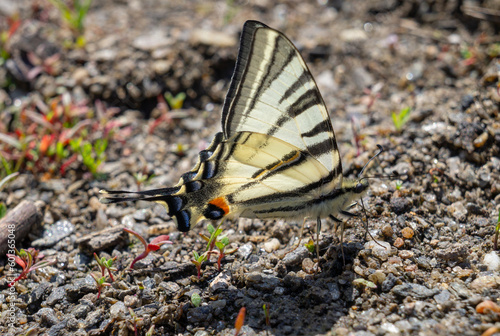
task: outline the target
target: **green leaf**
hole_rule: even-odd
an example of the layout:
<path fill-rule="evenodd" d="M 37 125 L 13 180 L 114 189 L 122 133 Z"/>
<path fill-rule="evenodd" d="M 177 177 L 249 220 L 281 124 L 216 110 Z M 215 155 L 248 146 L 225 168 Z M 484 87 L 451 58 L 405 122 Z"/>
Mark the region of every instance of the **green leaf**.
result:
<path fill-rule="evenodd" d="M 191 296 L 191 300 L 192 304 L 196 307 L 199 307 L 201 303 L 201 298 L 198 293 L 193 293 Z"/>
<path fill-rule="evenodd" d="M 6 205 L 2 202 L 0 204 L 0 218 L 2 218 L 6 215 L 7 211 L 7 209 Z"/>

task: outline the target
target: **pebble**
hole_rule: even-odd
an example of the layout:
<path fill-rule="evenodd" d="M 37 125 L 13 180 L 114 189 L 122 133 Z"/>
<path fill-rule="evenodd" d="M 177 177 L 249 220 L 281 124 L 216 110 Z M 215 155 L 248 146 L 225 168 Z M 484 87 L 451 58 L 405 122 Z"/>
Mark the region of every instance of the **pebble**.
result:
<path fill-rule="evenodd" d="M 118 301 L 110 307 L 109 311 L 110 313 L 110 318 L 113 319 L 120 321 L 125 319 L 128 312 L 127 309 L 126 305 L 122 301 Z"/>
<path fill-rule="evenodd" d="M 463 203 L 459 201 L 451 204 L 447 208 L 448 213 L 452 216 L 457 220 L 460 221 L 464 221 L 467 214 L 468 213 L 466 208 Z"/>
<path fill-rule="evenodd" d="M 270 253 L 279 249 L 281 245 L 279 240 L 276 238 L 272 238 L 264 243 L 264 250 L 269 253 Z"/>
<path fill-rule="evenodd" d="M 487 267 L 489 271 L 494 271 L 492 272 L 499 271 L 500 269 L 500 258 L 497 251 L 491 251 L 483 256 L 483 262 Z"/>
<path fill-rule="evenodd" d="M 56 316 L 54 310 L 51 308 L 41 308 L 39 311 L 34 314 L 35 315 L 35 319 L 38 319 L 38 323 L 51 327 L 50 326 L 56 325 L 59 321 Z"/>
<path fill-rule="evenodd" d="M 70 221 L 66 220 L 62 220 L 50 225 L 48 225 L 43 233 L 43 237 L 32 242 L 32 246 L 37 248 L 46 247 L 50 247 L 54 245 L 60 241 L 64 238 L 70 235 L 75 231 L 75 227 Z"/>
<path fill-rule="evenodd" d="M 402 197 L 395 197 L 391 199 L 390 204 L 391 210 L 398 215 L 408 212 L 411 208 L 412 205 L 410 200 L 408 198 Z"/>
<path fill-rule="evenodd" d="M 415 254 L 411 251 L 407 250 L 402 250 L 398 252 L 398 256 L 402 258 L 403 259 L 409 259 L 413 257 L 414 255 Z"/>
<path fill-rule="evenodd" d="M 500 287 L 500 276 L 496 275 L 483 275 L 485 276 L 480 276 L 470 283 L 469 287 L 473 290 L 474 290 L 480 293 L 484 290 L 489 289 L 495 289 Z M 471 295 L 469 295 L 464 298 L 467 298 Z"/>
<path fill-rule="evenodd" d="M 371 249 L 372 251 L 372 255 L 384 261 L 388 259 L 391 248 L 389 243 L 382 241 L 370 241 L 366 243 L 365 242 L 364 248 L 367 249 Z"/>
<path fill-rule="evenodd" d="M 366 40 L 368 37 L 365 31 L 361 29 L 357 28 L 354 28 L 350 29 L 346 29 L 341 31 L 339 35 L 339 38 L 344 42 L 357 42 Z"/>
<path fill-rule="evenodd" d="M 394 231 L 391 225 L 389 224 L 385 224 L 382 228 L 381 230 L 383 235 L 388 238 L 393 236 L 394 232 Z"/>
<path fill-rule="evenodd" d="M 462 281 L 455 281 L 448 285 L 448 290 L 458 298 L 467 299 L 472 296 L 472 293 L 466 286 Z M 471 287 L 472 289 L 472 285 L 471 283 Z"/>
<path fill-rule="evenodd" d="M 451 294 L 447 289 L 443 290 L 438 294 L 433 297 L 436 302 L 436 303 L 441 304 L 447 301 L 451 298 Z"/>
<path fill-rule="evenodd" d="M 63 301 L 65 299 L 66 295 L 66 289 L 63 287 L 58 287 L 53 290 L 52 291 L 46 301 L 46 303 L 48 306 L 52 306 L 59 302 Z"/>
<path fill-rule="evenodd" d="M 236 252 L 242 260 L 247 260 L 247 259 L 252 253 L 254 249 L 254 244 L 250 243 L 252 242 L 247 242 L 249 243 L 244 244 L 238 248 L 237 252 Z"/>
<path fill-rule="evenodd" d="M 433 296 L 440 292 L 436 289 L 430 289 L 425 286 L 417 284 L 409 283 L 404 284 L 395 286 L 392 290 L 395 294 L 401 297 L 411 297 L 415 299 L 425 299 Z"/>
<path fill-rule="evenodd" d="M 397 237 L 393 244 L 395 247 L 399 249 L 400 248 L 403 246 L 404 246 L 404 240 L 402 238 L 398 237 L 398 239 Z"/>
<path fill-rule="evenodd" d="M 413 229 L 409 228 L 410 227 L 405 227 L 401 232 L 403 237 L 406 239 L 410 239 L 413 238 L 414 234 L 414 233 Z"/>
<path fill-rule="evenodd" d="M 301 264 L 303 260 L 309 256 L 309 252 L 306 247 L 302 246 L 300 246 L 293 251 L 285 255 L 285 256 L 282 261 L 288 267 L 296 265 Z"/>
<path fill-rule="evenodd" d="M 221 272 L 216 276 L 210 284 L 209 286 L 211 293 L 215 293 L 220 290 L 227 290 L 231 284 L 231 274 L 227 272 Z"/>

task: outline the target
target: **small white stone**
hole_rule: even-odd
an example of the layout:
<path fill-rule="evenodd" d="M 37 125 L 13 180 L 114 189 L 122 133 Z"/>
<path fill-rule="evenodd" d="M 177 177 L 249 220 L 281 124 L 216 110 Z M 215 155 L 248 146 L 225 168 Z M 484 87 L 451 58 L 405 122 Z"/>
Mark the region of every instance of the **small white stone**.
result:
<path fill-rule="evenodd" d="M 496 271 L 500 270 L 500 258 L 498 255 L 496 251 L 492 251 L 489 253 L 484 255 L 483 260 L 483 262 L 487 267 L 489 271 Z"/>

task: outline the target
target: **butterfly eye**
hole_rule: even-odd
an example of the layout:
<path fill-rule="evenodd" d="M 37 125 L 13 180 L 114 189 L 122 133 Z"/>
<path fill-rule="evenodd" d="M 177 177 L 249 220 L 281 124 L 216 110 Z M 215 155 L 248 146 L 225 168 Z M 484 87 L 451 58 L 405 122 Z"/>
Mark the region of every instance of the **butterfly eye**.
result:
<path fill-rule="evenodd" d="M 358 183 L 357 183 L 354 189 L 355 193 L 361 193 L 366 189 L 366 185 L 360 182 Z"/>

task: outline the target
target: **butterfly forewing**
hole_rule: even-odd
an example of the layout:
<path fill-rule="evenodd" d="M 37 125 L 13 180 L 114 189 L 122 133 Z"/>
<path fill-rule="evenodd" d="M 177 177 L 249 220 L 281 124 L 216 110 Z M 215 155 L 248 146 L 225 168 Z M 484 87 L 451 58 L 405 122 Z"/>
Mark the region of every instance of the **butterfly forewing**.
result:
<path fill-rule="evenodd" d="M 340 186 L 342 177 L 341 163 L 332 126 L 326 109 L 318 89 L 305 63 L 295 47 L 284 35 L 258 22 L 248 20 L 243 30 L 239 55 L 232 81 L 223 109 L 222 126 L 226 138 L 230 138 L 233 134 L 243 131 L 263 133 L 280 139 L 297 147 L 315 158 L 324 165 L 327 171 L 334 172 L 336 181 Z"/>

